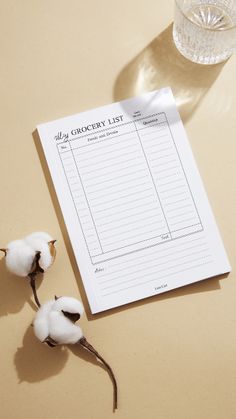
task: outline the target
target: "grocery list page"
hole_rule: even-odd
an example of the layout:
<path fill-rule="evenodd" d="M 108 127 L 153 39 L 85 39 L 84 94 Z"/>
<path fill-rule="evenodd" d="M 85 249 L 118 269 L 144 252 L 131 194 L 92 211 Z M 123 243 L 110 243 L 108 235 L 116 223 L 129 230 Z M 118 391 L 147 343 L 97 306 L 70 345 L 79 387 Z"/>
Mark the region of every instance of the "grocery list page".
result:
<path fill-rule="evenodd" d="M 230 266 L 181 121 L 170 88 L 165 88 L 141 96 L 47 123 L 37 127 L 78 265 L 91 308 L 92 313 L 99 312 L 223 273 L 229 272 Z"/>

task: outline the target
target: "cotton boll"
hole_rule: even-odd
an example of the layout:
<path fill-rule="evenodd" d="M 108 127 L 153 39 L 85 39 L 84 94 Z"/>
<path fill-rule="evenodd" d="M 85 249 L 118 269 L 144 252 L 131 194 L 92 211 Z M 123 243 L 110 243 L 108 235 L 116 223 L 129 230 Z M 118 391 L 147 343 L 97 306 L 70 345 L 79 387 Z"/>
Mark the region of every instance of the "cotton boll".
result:
<path fill-rule="evenodd" d="M 54 244 L 55 242 L 49 234 L 44 232 L 36 232 L 29 235 L 25 238 L 25 241 L 36 251 L 40 251 L 41 254 L 39 263 L 42 269 L 45 271 L 50 267 L 54 260 L 56 254 L 56 250 Z"/>
<path fill-rule="evenodd" d="M 69 318 L 70 314 L 74 315 L 77 313 L 79 314 L 83 312 L 83 307 L 81 303 L 77 300 L 73 298 L 67 297 L 60 297 L 55 301 L 51 300 L 44 304 L 38 311 L 36 317 L 34 321 L 34 331 L 37 338 L 41 341 L 47 341 L 47 337 L 52 340 L 58 344 L 74 344 L 80 340 L 83 336 L 83 332 L 79 326 L 74 324 L 72 320 Z M 66 314 L 65 316 L 64 311 Z"/>
<path fill-rule="evenodd" d="M 9 270 L 10 271 L 19 276 L 25 277 L 31 274 L 35 274 L 41 271 L 46 271 L 53 262 L 55 257 L 56 251 L 54 244 L 55 242 L 49 234 L 44 232 L 37 232 L 29 235 L 21 240 L 17 240 L 13 241 L 8 244 L 7 248 L 1 248 L 0 250 L 4 252 L 6 257 L 6 265 Z"/>
<path fill-rule="evenodd" d="M 23 240 L 16 240 L 9 243 L 7 247 L 6 254 L 6 265 L 8 270 L 13 273 L 19 276 L 24 277 L 28 275 L 31 270 L 32 266 L 35 256 L 35 250 L 31 247 Z"/>

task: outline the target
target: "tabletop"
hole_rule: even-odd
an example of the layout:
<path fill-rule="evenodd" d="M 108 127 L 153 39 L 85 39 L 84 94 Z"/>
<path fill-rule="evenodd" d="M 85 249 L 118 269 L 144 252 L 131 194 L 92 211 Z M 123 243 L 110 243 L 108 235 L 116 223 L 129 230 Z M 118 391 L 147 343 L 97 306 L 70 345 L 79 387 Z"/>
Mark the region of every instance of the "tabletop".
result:
<path fill-rule="evenodd" d="M 36 311 L 28 281 L 7 272 L 3 255 L 0 262 L 1 398 L 1 418 L 6 419 L 40 418 L 125 419 L 232 419 L 236 417 L 236 286 L 234 269 L 236 189 L 235 171 L 236 157 L 235 140 L 236 120 L 235 116 L 236 98 L 235 76 L 236 54 L 222 64 L 211 66 L 193 64 L 180 56 L 173 45 L 172 32 L 174 1 L 154 0 L 86 1 L 74 0 L 26 1 L 2 0 L 0 20 L 1 34 L 1 133 L 0 142 L 1 212 L 0 247 L 33 231 L 48 231 L 57 241 L 57 258 L 38 286 L 41 300 L 46 301 L 54 296 L 69 295 L 82 300 L 86 311 L 81 322 L 86 337 L 111 365 L 118 381 L 118 410 L 114 413 L 112 409 L 112 385 L 110 377 L 92 355 L 75 347 L 51 348 L 38 342 L 33 333 L 32 322 Z M 36 128 L 38 124 L 141 94 L 169 85 L 172 89 L 232 267 L 232 272 L 227 276 L 213 278 L 93 316 L 90 311 L 60 210 L 42 152 L 38 146 Z"/>

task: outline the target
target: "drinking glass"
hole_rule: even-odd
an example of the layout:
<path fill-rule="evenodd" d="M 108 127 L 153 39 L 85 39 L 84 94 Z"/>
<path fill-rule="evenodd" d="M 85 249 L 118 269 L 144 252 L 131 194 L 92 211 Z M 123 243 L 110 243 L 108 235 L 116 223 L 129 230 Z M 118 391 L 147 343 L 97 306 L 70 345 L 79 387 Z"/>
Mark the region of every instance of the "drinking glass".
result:
<path fill-rule="evenodd" d="M 175 0 L 175 13 L 173 29 L 173 38 L 176 46 L 180 53 L 193 62 L 204 64 L 215 64 L 226 60 L 236 49 L 236 0 Z"/>

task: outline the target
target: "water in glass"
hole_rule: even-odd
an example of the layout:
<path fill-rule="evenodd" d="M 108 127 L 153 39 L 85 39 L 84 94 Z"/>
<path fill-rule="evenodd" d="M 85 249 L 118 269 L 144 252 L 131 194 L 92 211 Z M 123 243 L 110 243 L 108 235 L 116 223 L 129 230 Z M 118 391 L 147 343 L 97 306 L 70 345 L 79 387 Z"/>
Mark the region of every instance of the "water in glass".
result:
<path fill-rule="evenodd" d="M 214 64 L 225 60 L 233 53 L 236 48 L 236 1 L 218 0 L 195 0 L 190 1 L 184 0 L 176 0 L 175 16 L 173 30 L 173 35 L 174 41 L 178 49 L 184 56 L 192 61 L 204 64 Z"/>

